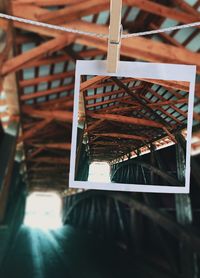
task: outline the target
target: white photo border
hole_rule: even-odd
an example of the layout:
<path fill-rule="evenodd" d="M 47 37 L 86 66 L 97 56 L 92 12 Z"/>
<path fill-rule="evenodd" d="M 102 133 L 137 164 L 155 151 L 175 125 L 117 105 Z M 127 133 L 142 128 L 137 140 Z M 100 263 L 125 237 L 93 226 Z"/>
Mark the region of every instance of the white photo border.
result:
<path fill-rule="evenodd" d="M 69 185 L 70 188 L 92 189 L 102 190 L 117 191 L 142 192 L 167 193 L 189 193 L 190 189 L 190 158 L 191 146 L 192 126 L 193 116 L 194 94 L 195 89 L 196 67 L 195 65 L 185 65 L 173 64 L 155 63 L 133 62 L 128 62 L 120 61 L 118 65 L 118 69 L 116 73 L 108 73 L 106 70 L 106 61 L 101 61 L 97 60 L 91 61 L 84 61 L 78 60 L 76 64 L 74 100 L 73 124 L 72 129 L 72 140 L 70 162 Z M 142 78 L 170 80 L 190 82 L 189 92 L 188 107 L 187 136 L 186 157 L 185 186 L 170 186 L 134 184 L 112 183 L 103 183 L 84 181 L 76 181 L 75 178 L 76 151 L 77 141 L 78 117 L 79 102 L 80 82 L 80 75 L 109 76 Z"/>

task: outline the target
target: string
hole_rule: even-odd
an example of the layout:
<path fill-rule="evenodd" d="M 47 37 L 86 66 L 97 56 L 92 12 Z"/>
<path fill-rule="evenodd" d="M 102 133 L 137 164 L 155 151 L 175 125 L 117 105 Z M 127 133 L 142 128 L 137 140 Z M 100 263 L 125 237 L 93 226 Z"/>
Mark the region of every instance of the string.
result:
<path fill-rule="evenodd" d="M 109 35 L 107 34 L 98 33 L 85 31 L 66 27 L 62 26 L 59 26 L 51 24 L 36 21 L 22 18 L 5 14 L 1 13 L 0 12 L 0 17 L 6 19 L 19 22 L 22 23 L 33 25 L 42 27 L 70 33 L 85 35 L 100 38 L 108 38 Z M 160 29 L 134 33 L 128 34 L 122 34 L 121 37 L 123 39 L 127 39 L 133 37 L 145 36 L 155 34 L 167 32 L 171 32 L 171 31 L 183 29 L 187 28 L 200 26 L 200 22 L 193 22 L 195 23 L 184 24 L 182 25 L 165 28 Z"/>

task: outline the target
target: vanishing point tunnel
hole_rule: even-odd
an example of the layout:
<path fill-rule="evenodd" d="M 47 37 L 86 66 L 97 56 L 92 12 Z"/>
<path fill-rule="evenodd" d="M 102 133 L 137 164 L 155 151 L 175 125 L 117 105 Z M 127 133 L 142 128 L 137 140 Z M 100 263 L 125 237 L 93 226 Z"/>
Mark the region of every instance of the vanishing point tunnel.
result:
<path fill-rule="evenodd" d="M 74 97 L 75 65 L 77 60 L 106 60 L 107 42 L 104 38 L 63 32 L 20 22 L 11 22 L 1 18 L 0 23 L 0 278 L 63 278 L 118 278 L 200 278 L 200 93 L 200 32 L 198 27 L 124 40 L 121 47 L 121 61 L 133 61 L 197 65 L 197 72 L 195 90 L 192 136 L 191 142 L 187 142 L 188 103 L 190 95 L 190 84 L 184 81 L 137 78 L 88 75 L 81 76 L 79 102 L 74 180 L 85 184 L 93 182 L 93 189 L 71 188 L 69 181 L 69 174 Z M 0 12 L 37 21 L 98 33 L 107 33 L 109 24 L 109 0 L 0 0 Z M 122 23 L 124 32 L 131 33 L 162 28 L 199 21 L 200 0 L 123 0 Z M 149 193 L 145 192 L 122 192 L 134 184 L 141 186 L 155 186 L 184 187 L 186 176 L 186 153 L 188 143 L 191 143 L 190 186 L 190 194 Z M 95 184 L 98 189 L 102 183 L 109 188 L 115 186 L 120 190 L 95 190 Z"/>

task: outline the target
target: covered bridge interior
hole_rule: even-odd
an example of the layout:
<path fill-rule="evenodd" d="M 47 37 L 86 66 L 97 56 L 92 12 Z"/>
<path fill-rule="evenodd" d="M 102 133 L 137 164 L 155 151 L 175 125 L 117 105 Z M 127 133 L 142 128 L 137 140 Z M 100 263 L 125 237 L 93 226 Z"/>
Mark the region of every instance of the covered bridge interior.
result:
<path fill-rule="evenodd" d="M 83 81 L 81 82 L 79 98 L 78 131 L 77 153 L 76 160 L 76 180 L 88 180 L 90 175 L 89 166 L 92 162 L 107 162 L 110 166 L 110 178 L 111 182 L 129 183 L 130 184 L 173 185 L 184 186 L 185 182 L 186 148 L 186 143 L 188 107 L 189 83 L 185 82 L 172 81 L 149 79 L 141 79 L 98 76 L 82 76 Z"/>
<path fill-rule="evenodd" d="M 69 188 L 69 174 L 76 60 L 105 60 L 107 55 L 107 39 L 79 34 L 73 34 L 0 18 L 0 218 L 0 278 L 21 277 L 51 278 L 58 277 L 123 277 L 196 278 L 200 276 L 200 169 L 200 34 L 199 27 L 180 30 L 143 37 L 130 38 L 122 41 L 120 61 L 141 61 L 197 65 L 195 93 L 191 157 L 190 194 L 173 194 L 87 190 Z M 81 88 L 84 102 L 84 113 L 80 113 L 79 122 L 76 167 L 76 180 L 88 181 L 91 162 L 109 162 L 111 182 L 126 183 L 173 185 L 183 186 L 185 178 L 185 154 L 189 84 L 182 82 L 109 77 L 82 76 Z M 8 0 L 0 0 L 0 12 L 37 21 L 98 33 L 108 34 L 110 0 Z M 130 33 L 161 28 L 200 21 L 200 0 L 123 0 L 122 23 L 124 32 Z M 53 208 L 57 200 L 61 200 L 57 210 L 60 217 L 60 227 L 56 229 L 30 227 L 24 224 L 45 214 L 55 219 Z M 32 195 L 49 198 L 54 193 L 56 197 L 50 201 L 50 208 L 42 213 L 39 209 L 39 202 L 45 207 L 45 201 L 36 201 L 34 210 L 38 213 L 35 218 L 32 210 L 27 210 Z M 40 222 L 44 224 L 44 217 Z"/>

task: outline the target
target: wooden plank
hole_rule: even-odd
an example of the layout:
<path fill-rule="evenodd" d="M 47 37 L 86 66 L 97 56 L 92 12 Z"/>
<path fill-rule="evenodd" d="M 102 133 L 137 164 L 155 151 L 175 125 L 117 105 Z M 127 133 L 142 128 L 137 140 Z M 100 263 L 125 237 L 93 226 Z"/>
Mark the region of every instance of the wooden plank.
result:
<path fill-rule="evenodd" d="M 139 165 L 143 167 L 148 169 L 148 170 L 153 172 L 167 182 L 167 184 L 175 186 L 184 186 L 184 183 L 181 181 L 177 179 L 173 175 L 169 174 L 165 171 L 163 171 L 159 169 L 156 167 L 152 166 L 152 165 L 142 161 L 140 161 L 136 159 L 131 159 L 131 160 L 123 162 L 123 165 L 119 166 L 115 171 L 113 174 L 113 177 L 121 167 L 122 167 L 126 164 L 134 164 Z"/>
<path fill-rule="evenodd" d="M 163 62 L 186 64 L 197 64 L 199 73 L 200 69 L 200 54 L 184 49 L 180 49 L 179 47 L 173 46 L 163 43 L 140 37 L 141 38 L 130 38 L 122 41 L 122 45 L 121 54 L 127 57 L 130 57 L 148 61 Z M 87 31 L 101 33 L 108 33 L 108 27 L 98 24 L 80 21 L 76 21 L 65 25 L 66 27 L 77 28 Z M 98 38 L 93 38 L 82 35 L 83 36 L 77 36 L 76 41 L 78 43 L 89 46 L 93 46 L 102 51 L 107 52 L 107 44 L 106 40 Z M 50 36 L 55 36 L 52 30 L 48 30 Z M 46 32 L 47 27 L 44 31 Z"/>
<path fill-rule="evenodd" d="M 39 148 L 33 151 L 29 154 L 27 156 L 28 159 L 31 159 L 35 157 L 36 156 L 38 156 L 36 155 L 40 153 L 45 149 L 42 147 Z M 30 180 L 30 175 L 28 177 Z"/>
<path fill-rule="evenodd" d="M 140 78 L 137 80 L 145 81 L 153 84 L 160 85 L 166 88 L 179 90 L 187 92 L 189 92 L 189 87 L 190 83 L 189 82 L 181 81 L 171 80 L 173 81 L 154 79 Z"/>
<path fill-rule="evenodd" d="M 110 141 L 106 141 L 100 140 L 102 141 L 97 141 L 97 142 L 95 141 L 90 143 L 90 145 L 101 146 L 120 146 L 118 147 L 122 146 L 123 142 L 123 140 L 120 144 L 121 139 L 120 141 L 114 140 L 118 142 Z M 126 146 L 133 146 L 132 142 L 129 141 L 128 143 L 126 140 Z"/>
<path fill-rule="evenodd" d="M 10 5 L 11 7 L 11 11 L 13 16 L 21 17 L 26 18 L 28 19 L 37 21 L 37 18 L 39 15 L 46 14 L 47 10 L 38 6 L 32 5 L 30 3 L 24 4 L 23 5 L 19 3 L 16 1 L 11 1 Z"/>
<path fill-rule="evenodd" d="M 175 197 L 176 213 L 177 221 L 182 225 L 187 227 L 192 226 L 192 209 L 190 197 L 188 194 L 176 194 Z M 194 254 L 190 246 L 188 246 L 186 242 L 184 240 L 180 242 L 180 248 L 179 253 L 180 255 L 181 273 L 184 278 L 191 277 L 195 277 L 195 259 Z M 185 181 L 185 175 L 186 159 L 185 146 L 182 148 L 179 137 L 177 137 L 178 144 L 176 144 L 176 148 L 177 168 L 177 173 L 178 179 L 183 181 L 184 183 Z M 183 137 L 181 138 L 185 141 Z"/>
<path fill-rule="evenodd" d="M 121 51 L 121 55 L 126 57 L 139 59 L 147 61 L 158 62 L 170 63 L 185 64 L 193 64 L 197 65 L 197 71 L 200 72 L 200 53 L 195 53 L 191 51 L 157 41 L 152 40 L 147 38 L 140 37 L 136 37 L 122 40 Z M 75 42 L 82 44 L 106 51 L 107 47 L 107 44 L 105 39 L 89 37 L 89 36 L 80 35 L 76 38 Z M 105 29 L 101 27 L 99 28 L 98 24 L 88 23 L 82 25 L 84 30 L 98 32 L 103 32 L 106 28 Z"/>
<path fill-rule="evenodd" d="M 85 132 L 89 132 L 95 129 L 105 121 L 101 119 L 99 120 L 98 120 L 94 122 L 85 129 Z"/>
<path fill-rule="evenodd" d="M 171 217 L 165 213 L 163 213 L 157 209 L 151 207 L 137 200 L 131 195 L 117 192 L 94 191 L 86 191 L 82 193 L 79 199 L 75 204 L 75 206 L 80 202 L 87 198 L 91 200 L 92 197 L 100 195 L 111 199 L 115 199 L 123 203 L 139 212 L 140 214 L 145 215 L 149 219 L 161 227 L 167 232 L 175 238 L 175 239 L 180 240 L 184 239 L 187 243 L 189 245 L 193 248 L 194 251 L 200 253 L 200 237 L 191 229 L 186 229 L 181 225 L 175 221 L 173 217 Z"/>
<path fill-rule="evenodd" d="M 81 83 L 80 87 L 80 91 L 83 91 L 91 88 L 92 86 L 93 85 L 99 83 L 101 80 L 101 82 L 111 77 L 103 76 L 96 76 L 92 78 L 89 78 L 91 79 L 85 81 Z"/>
<path fill-rule="evenodd" d="M 112 114 L 106 114 L 94 113 L 90 113 L 90 117 L 98 119 L 103 119 L 111 121 L 114 121 L 127 124 L 139 125 L 143 126 L 147 126 L 159 128 L 162 128 L 163 126 L 162 124 L 158 123 L 155 121 L 143 119 L 131 117 L 124 116 L 120 115 Z"/>
<path fill-rule="evenodd" d="M 73 113 L 69 111 L 56 110 L 50 111 L 32 109 L 31 107 L 22 107 L 22 112 L 30 116 L 30 117 L 37 118 L 50 118 L 64 122 L 68 122 L 71 123 L 72 121 Z"/>
<path fill-rule="evenodd" d="M 63 6 L 73 4 L 77 2 L 77 3 L 85 0 L 56 0 L 56 2 L 55 4 L 55 0 L 15 0 L 12 2 L 16 2 L 18 4 L 30 4 L 39 6 L 44 7 L 53 6 L 57 5 L 55 6 Z"/>
<path fill-rule="evenodd" d="M 46 96 L 57 93 L 62 92 L 68 91 L 68 92 L 74 88 L 74 84 L 69 84 L 69 85 L 58 87 L 52 89 L 41 91 L 36 92 L 29 94 L 25 94 L 20 97 L 21 100 L 24 101 L 37 98 L 41 97 Z"/>
<path fill-rule="evenodd" d="M 178 7 L 182 9 L 184 11 L 197 17 L 200 19 L 200 16 L 198 11 L 193 7 L 189 4 L 183 0 L 174 0 L 174 2 L 177 6 Z"/>
<path fill-rule="evenodd" d="M 126 0 L 123 2 L 129 6 L 133 6 L 139 8 L 152 14 L 156 14 L 157 15 L 165 18 L 169 18 L 177 21 L 183 23 L 189 23 L 199 21 L 200 17 L 193 14 L 187 12 L 183 12 L 177 9 L 170 7 L 168 7 L 162 4 L 157 3 L 147 0 Z"/>
<path fill-rule="evenodd" d="M 134 140 L 138 140 L 143 141 L 149 139 L 148 137 L 147 137 L 136 135 L 117 133 L 94 133 L 94 135 L 97 135 L 101 137 L 105 137 L 118 138 L 129 139 Z"/>
<path fill-rule="evenodd" d="M 198 84 L 198 81 L 195 85 L 195 96 L 200 98 L 200 81 Z"/>
<path fill-rule="evenodd" d="M 100 12 L 105 10 L 109 10 L 109 0 L 99 0 L 97 3 L 92 0 L 88 0 L 83 2 L 77 3 L 68 7 L 56 11 L 50 12 L 45 12 L 40 9 L 36 15 L 37 19 L 43 21 L 54 22 L 54 24 L 59 24 L 67 20 L 70 21 L 78 19 L 84 16 L 92 14 L 96 14 Z M 156 3 L 146 0 L 126 0 L 123 2 L 129 6 L 134 6 L 151 13 L 158 15 L 162 17 L 176 20 L 182 23 L 187 23 L 194 22 L 199 20 L 199 16 L 189 13 L 184 12 L 171 8 L 167 7 L 164 5 Z M 33 17 L 30 11 L 29 11 L 28 15 Z"/>
<path fill-rule="evenodd" d="M 171 130 L 171 126 L 159 115 L 150 107 L 146 105 L 146 102 L 145 102 L 139 97 L 130 90 L 128 86 L 127 86 L 120 80 L 115 77 L 112 77 L 112 78 L 117 85 L 121 88 L 123 88 L 126 93 L 132 97 L 132 99 L 136 100 L 146 111 L 150 112 L 150 115 L 153 115 L 157 121 L 161 123 L 163 126 L 164 131 L 168 134 L 173 141 L 176 142 L 176 140 L 173 135 L 170 131 Z"/>
<path fill-rule="evenodd" d="M 10 59 L 6 61 L 2 67 L 1 72 L 2 75 L 6 75 L 12 72 L 14 72 L 18 70 L 23 68 L 23 66 L 27 64 L 27 63 L 40 58 L 43 56 L 49 54 L 47 53 L 52 53 L 60 49 L 61 49 L 69 44 L 74 41 L 74 35 L 70 34 L 66 34 L 58 37 L 54 39 L 52 39 L 30 50 Z"/>
<path fill-rule="evenodd" d="M 88 96 L 85 96 L 85 100 L 97 99 L 103 97 L 115 95 L 117 95 L 125 91 L 122 89 L 118 89 L 120 90 L 114 90 L 110 92 L 106 92 L 101 94 L 92 95 Z M 143 86 L 133 86 L 128 88 L 132 91 L 138 90 L 143 88 Z"/>
<path fill-rule="evenodd" d="M 173 104 L 184 103 L 188 103 L 188 98 L 181 98 L 183 99 L 173 100 L 159 101 L 155 103 L 147 103 L 146 106 L 153 108 L 155 107 L 158 108 L 162 106 L 169 106 Z M 142 105 L 139 104 L 135 102 L 127 100 L 126 100 L 122 102 L 127 103 L 133 105 L 131 106 L 132 107 L 112 108 L 113 113 L 115 111 L 123 111 L 123 108 L 125 112 L 127 110 L 140 109 Z M 148 100 L 148 98 L 144 98 L 147 100 Z"/>
<path fill-rule="evenodd" d="M 36 135 L 39 131 L 48 125 L 52 120 L 52 118 L 48 118 L 48 119 L 43 120 L 38 123 L 35 124 L 34 127 L 33 127 L 29 130 L 23 133 L 23 134 L 19 139 L 18 141 L 19 143 L 31 138 Z"/>
<path fill-rule="evenodd" d="M 70 150 L 71 148 L 71 144 L 69 143 L 41 143 L 43 144 L 39 143 L 37 144 L 30 144 L 35 147 L 39 147 L 39 148 L 41 147 L 45 149 L 57 149 L 66 150 Z"/>
<path fill-rule="evenodd" d="M 79 3 L 75 3 L 75 4 L 70 6 L 70 8 L 68 7 L 51 12 L 47 12 L 43 14 L 41 14 L 37 16 L 38 20 L 44 21 L 47 22 L 54 22 L 54 24 L 59 24 L 64 22 L 69 21 L 75 20 L 81 18 L 81 17 L 93 14 L 98 14 L 99 12 L 104 11 L 109 9 L 109 1 L 107 0 L 98 0 L 98 2 L 96 2 L 92 0 L 87 0 Z"/>
<path fill-rule="evenodd" d="M 5 154 L 3 157 L 4 157 L 4 161 L 2 161 L 2 157 L 1 158 L 1 174 L 2 184 L 0 184 L 0 222 L 1 224 L 4 220 L 4 219 L 6 212 L 8 201 L 11 185 L 12 187 L 11 180 L 11 176 L 12 178 L 14 164 L 16 151 L 17 140 L 19 129 L 19 125 L 17 124 L 13 130 L 15 134 L 16 135 L 12 136 L 5 135 L 4 141 L 1 140 L 1 144 L 0 147 L 1 155 L 6 153 L 7 160 L 5 163 Z M 9 147 L 7 150 L 8 152 L 5 153 L 5 149 L 8 145 Z M 9 146 L 9 140 L 12 144 Z"/>
<path fill-rule="evenodd" d="M 126 97 L 128 96 L 124 97 L 120 97 L 112 98 L 108 100 L 103 101 L 94 103 L 92 104 L 87 104 L 86 107 L 87 108 L 97 107 L 103 105 L 111 103 L 116 104 L 114 103 L 123 101 L 127 100 L 130 100 L 130 96 Z"/>
<path fill-rule="evenodd" d="M 44 83 L 52 81 L 57 80 L 63 79 L 69 77 L 73 77 L 75 73 L 74 71 L 67 71 L 69 72 L 65 72 L 51 75 L 45 76 L 40 76 L 36 78 L 24 80 L 20 80 L 19 82 L 19 86 L 22 88 L 29 86 L 37 85 L 41 83 Z"/>
<path fill-rule="evenodd" d="M 51 164 L 63 164 L 66 165 L 64 164 L 68 165 L 69 164 L 69 160 L 68 160 L 66 156 L 66 158 L 58 157 L 38 157 L 36 158 L 27 158 L 27 161 L 40 163 Z"/>
<path fill-rule="evenodd" d="M 52 173 L 62 173 L 66 170 L 64 165 L 63 168 L 59 169 L 59 168 L 53 166 L 49 167 L 45 167 L 41 165 L 42 166 L 36 167 L 34 166 L 33 168 L 32 166 L 27 169 L 28 172 L 31 173 L 38 172 L 39 174 L 42 173 L 47 173 L 45 172 L 49 173 L 51 172 Z"/>

